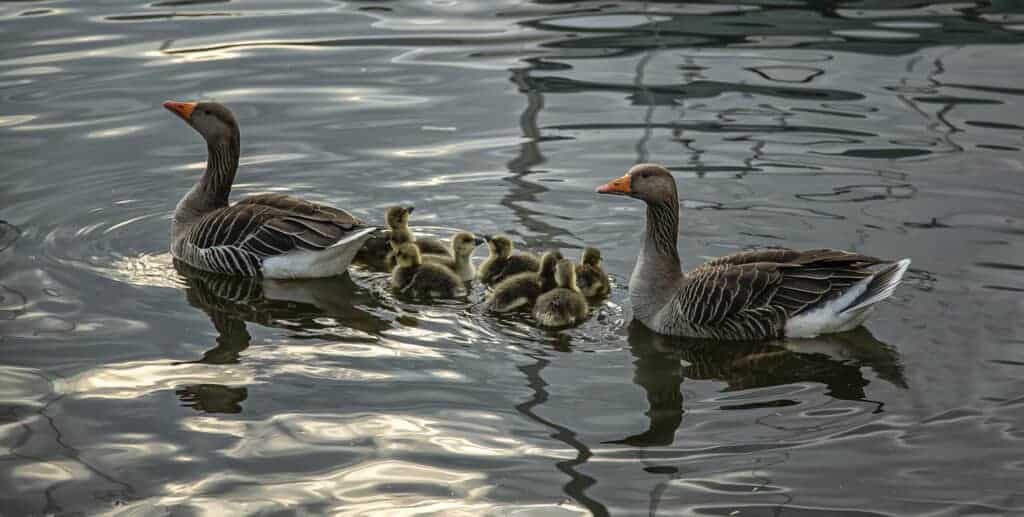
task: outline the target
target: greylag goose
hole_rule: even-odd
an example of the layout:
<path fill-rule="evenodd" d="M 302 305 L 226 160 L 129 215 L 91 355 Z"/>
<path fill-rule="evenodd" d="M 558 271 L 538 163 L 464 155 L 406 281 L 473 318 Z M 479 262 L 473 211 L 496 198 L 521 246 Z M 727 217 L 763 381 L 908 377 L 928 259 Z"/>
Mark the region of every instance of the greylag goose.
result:
<path fill-rule="evenodd" d="M 366 225 L 346 211 L 281 194 L 250 195 L 229 206 L 228 199 L 237 170 L 240 148 L 239 127 L 233 115 L 225 106 L 211 102 L 180 102 L 166 101 L 164 107 L 177 115 L 200 134 L 207 143 L 208 151 L 206 170 L 198 182 L 179 202 L 174 212 L 171 231 L 171 252 L 173 257 L 193 267 L 210 272 L 271 278 L 311 278 L 335 276 L 344 272 L 363 243 L 377 229 Z"/>
<path fill-rule="evenodd" d="M 556 288 L 549 291 L 538 297 L 533 310 L 533 316 L 539 326 L 547 328 L 563 328 L 577 325 L 586 319 L 589 309 L 587 301 L 576 285 L 575 265 L 571 261 L 562 260 L 557 263 L 555 271 Z"/>
<path fill-rule="evenodd" d="M 564 258 L 559 251 L 553 250 L 545 253 L 541 259 L 540 271 L 520 273 L 507 278 L 498 283 L 488 297 L 485 304 L 487 310 L 498 313 L 510 312 L 524 308 L 532 307 L 538 296 L 556 287 L 557 285 L 554 278 L 556 264 Z"/>
<path fill-rule="evenodd" d="M 532 254 L 524 253 L 513 254 L 513 243 L 507 236 L 499 235 L 487 238 L 489 249 L 489 254 L 478 270 L 478 279 L 484 284 L 489 286 L 496 284 L 505 278 L 520 273 L 538 271 L 540 266 L 538 258 Z"/>
<path fill-rule="evenodd" d="M 397 293 L 414 298 L 450 298 L 462 296 L 466 293 L 463 283 L 455 273 L 443 266 L 435 263 L 423 262 L 419 248 L 412 243 L 407 242 L 398 246 L 396 250 L 397 265 L 392 272 L 392 287 Z"/>
<path fill-rule="evenodd" d="M 588 298 L 599 298 L 607 296 L 610 291 L 610 284 L 608 276 L 601 267 L 602 257 L 601 253 L 597 248 L 588 247 L 583 250 L 580 263 L 576 267 L 577 284 L 581 292 Z"/>
<path fill-rule="evenodd" d="M 880 301 L 890 297 L 910 265 L 909 258 L 893 262 L 851 252 L 829 249 L 798 251 L 787 249 L 767 249 L 742 252 L 714 259 L 688 272 L 682 272 L 676 246 L 679 216 L 677 189 L 674 178 L 667 169 L 654 163 L 633 166 L 624 176 L 597 188 L 598 193 L 629 196 L 644 201 L 647 206 L 646 228 L 641 249 L 629 283 L 629 291 L 634 317 L 656 332 L 671 335 L 723 339 L 758 339 L 787 337 L 807 337 L 850 330 L 861 324 Z"/>
<path fill-rule="evenodd" d="M 467 282 L 472 281 L 477 273 L 471 260 L 471 255 L 478 245 L 482 244 L 484 240 L 469 232 L 458 232 L 451 237 L 451 256 L 445 255 L 423 254 L 423 261 L 430 262 L 442 265 L 456 273 L 462 281 Z"/>

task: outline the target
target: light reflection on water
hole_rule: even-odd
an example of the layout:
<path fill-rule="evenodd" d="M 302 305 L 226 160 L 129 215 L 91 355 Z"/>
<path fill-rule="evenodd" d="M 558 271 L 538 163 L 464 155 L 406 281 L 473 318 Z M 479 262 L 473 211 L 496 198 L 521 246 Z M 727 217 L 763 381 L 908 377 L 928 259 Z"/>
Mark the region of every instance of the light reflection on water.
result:
<path fill-rule="evenodd" d="M 168 2 L 83 5 L 57 2 L 0 2 L 0 21 L 7 37 L 0 63 L 0 179 L 0 487 L 0 513 L 13 515 L 190 513 L 215 515 L 284 512 L 351 514 L 828 514 L 1021 513 L 1024 337 L 1020 324 L 1024 238 L 1019 74 L 1022 12 L 1009 2 L 943 4 L 823 2 L 714 4 L 507 2 Z M 418 230 L 445 238 L 457 229 L 510 234 L 523 248 L 559 248 L 574 258 L 586 244 L 601 247 L 616 288 L 584 326 L 562 333 L 538 332 L 521 319 L 484 316 L 478 286 L 466 300 L 426 306 L 394 298 L 384 276 L 363 271 L 320 282 L 264 282 L 203 275 L 175 266 L 166 252 L 169 213 L 203 166 L 201 141 L 158 106 L 165 99 L 215 98 L 230 104 L 242 124 L 243 152 L 235 195 L 285 191 L 345 207 L 372 221 L 392 204 L 415 204 Z M 592 187 L 647 159 L 672 166 L 681 184 L 681 254 L 687 264 L 752 246 L 835 247 L 915 260 L 908 281 L 865 330 L 821 339 L 726 345 L 660 337 L 628 323 L 625 289 L 644 209 L 636 204 L 595 198 Z"/>

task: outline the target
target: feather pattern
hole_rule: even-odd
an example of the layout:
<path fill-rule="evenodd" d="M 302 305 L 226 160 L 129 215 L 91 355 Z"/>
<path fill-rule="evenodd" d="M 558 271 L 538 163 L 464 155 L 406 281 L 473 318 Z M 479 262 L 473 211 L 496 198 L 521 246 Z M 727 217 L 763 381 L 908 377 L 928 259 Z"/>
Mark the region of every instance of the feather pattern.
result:
<path fill-rule="evenodd" d="M 246 197 L 229 206 L 228 199 L 237 169 L 239 154 L 239 133 L 233 117 L 225 107 L 214 103 L 200 103 L 187 121 L 207 140 L 208 151 L 207 168 L 199 182 L 179 202 L 174 215 L 171 236 L 171 252 L 175 258 L 193 267 L 210 272 L 249 276 L 263 275 L 264 261 L 271 258 L 284 258 L 304 252 L 322 252 L 336 246 L 354 246 L 352 255 L 372 231 L 364 222 L 345 211 L 283 194 L 265 194 Z M 321 268 L 317 271 L 290 271 L 287 276 L 321 276 L 340 273 L 348 266 L 348 262 Z M 304 263 L 315 264 L 318 257 L 305 256 Z M 206 117 L 200 121 L 194 120 L 196 111 L 202 111 Z M 325 254 L 323 258 L 349 256 L 345 253 Z"/>
<path fill-rule="evenodd" d="M 666 328 L 674 333 L 682 332 L 697 337 L 736 339 L 751 339 L 783 336 L 786 323 L 790 318 L 822 306 L 846 293 L 853 285 L 871 276 L 873 272 L 857 266 L 846 266 L 844 262 L 820 264 L 813 257 L 789 250 L 767 250 L 767 253 L 751 252 L 724 257 L 703 265 L 686 274 L 670 304 L 671 312 L 678 315 Z M 806 253 L 833 252 L 832 257 L 847 253 L 837 250 L 814 250 Z M 848 253 L 859 264 L 870 258 Z M 757 261 L 748 263 L 749 259 L 764 260 L 777 256 L 779 262 Z"/>
<path fill-rule="evenodd" d="M 630 295 L 635 317 L 653 330 L 666 334 L 703 338 L 747 340 L 784 337 L 810 337 L 822 333 L 849 330 L 862 322 L 876 303 L 888 297 L 899 283 L 909 264 L 909 260 L 893 262 L 857 253 L 832 249 L 793 250 L 784 248 L 772 248 L 741 252 L 711 260 L 686 273 L 682 272 L 676 250 L 678 227 L 678 200 L 674 178 L 665 168 L 651 164 L 642 164 L 634 167 L 622 178 L 602 187 L 598 192 L 627 194 L 647 203 L 647 222 L 643 245 L 630 281 Z"/>
<path fill-rule="evenodd" d="M 279 195 L 248 197 L 233 205 L 211 212 L 192 225 L 173 242 L 172 251 L 175 257 L 193 266 L 207 271 L 252 276 L 260 274 L 262 261 L 267 258 L 301 250 L 322 252 L 355 231 L 365 228 L 360 221 L 346 212 L 292 197 Z"/>

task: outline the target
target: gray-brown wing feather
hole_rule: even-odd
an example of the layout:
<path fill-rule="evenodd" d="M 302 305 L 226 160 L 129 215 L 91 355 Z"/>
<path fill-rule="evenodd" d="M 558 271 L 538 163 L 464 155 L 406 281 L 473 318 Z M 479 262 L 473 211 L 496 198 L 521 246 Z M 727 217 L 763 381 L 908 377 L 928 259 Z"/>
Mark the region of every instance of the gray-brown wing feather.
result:
<path fill-rule="evenodd" d="M 779 264 L 822 265 L 870 265 L 885 262 L 878 258 L 845 251 L 825 248 L 799 251 L 786 248 L 768 248 L 740 252 L 713 259 L 701 265 L 696 269 L 726 265 L 738 265 L 763 262 Z"/>
<path fill-rule="evenodd" d="M 200 220 L 178 243 L 175 255 L 195 267 L 216 272 L 253 275 L 258 274 L 263 259 L 298 250 L 321 251 L 343 239 L 353 231 L 364 227 L 358 220 L 344 211 L 307 202 L 293 197 L 277 195 L 251 197 L 212 213 Z"/>
<path fill-rule="evenodd" d="M 687 274 L 685 282 L 676 299 L 676 307 L 687 325 L 700 329 L 715 329 L 709 334 L 739 338 L 781 334 L 788 318 L 819 306 L 841 295 L 854 284 L 873 274 L 865 267 L 881 261 L 872 257 L 833 250 L 812 250 L 808 252 L 793 252 L 789 250 L 767 250 L 734 255 L 712 264 L 705 264 Z M 759 261 L 747 262 L 754 259 L 775 257 L 779 262 Z"/>
<path fill-rule="evenodd" d="M 267 206 L 283 210 L 298 216 L 302 216 L 309 219 L 323 220 L 335 223 L 361 225 L 366 223 L 352 215 L 347 211 L 326 205 L 311 202 L 297 197 L 280 194 L 261 194 L 244 197 L 234 205 L 244 205 L 249 204 Z"/>

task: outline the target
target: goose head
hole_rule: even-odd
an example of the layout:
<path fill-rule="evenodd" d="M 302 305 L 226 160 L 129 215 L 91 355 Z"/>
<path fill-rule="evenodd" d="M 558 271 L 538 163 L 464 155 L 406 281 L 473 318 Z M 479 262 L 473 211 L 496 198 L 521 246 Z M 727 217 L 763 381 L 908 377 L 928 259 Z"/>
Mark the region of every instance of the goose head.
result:
<path fill-rule="evenodd" d="M 602 256 L 600 250 L 592 247 L 588 247 L 584 249 L 581 259 L 582 264 L 594 267 L 600 267 L 602 260 Z"/>
<path fill-rule="evenodd" d="M 399 267 L 411 267 L 420 265 L 422 260 L 418 247 L 413 243 L 405 243 L 398 246 L 396 253 L 397 263 Z"/>
<path fill-rule="evenodd" d="M 650 203 L 672 203 L 677 197 L 675 181 L 671 173 L 661 165 L 646 163 L 636 165 L 630 168 L 625 175 L 600 186 L 596 189 L 597 193 L 629 196 Z"/>
<path fill-rule="evenodd" d="M 413 206 L 404 207 L 400 206 L 396 206 L 388 209 L 386 213 L 386 223 L 390 229 L 395 230 L 407 227 L 410 216 L 414 209 Z"/>
<path fill-rule="evenodd" d="M 556 264 L 564 258 L 560 251 L 552 250 L 547 252 L 542 255 L 540 265 L 540 274 L 542 278 L 546 277 L 551 278 L 555 275 Z"/>
<path fill-rule="evenodd" d="M 222 143 L 238 138 L 238 125 L 231 111 L 221 104 L 214 102 L 187 102 L 165 101 L 162 106 L 177 115 L 194 129 L 209 143 Z"/>
<path fill-rule="evenodd" d="M 452 250 L 455 256 L 468 256 L 472 254 L 476 247 L 485 241 L 469 232 L 458 232 L 452 236 Z"/>
<path fill-rule="evenodd" d="M 506 236 L 500 235 L 490 237 L 487 239 L 490 252 L 493 255 L 502 258 L 507 258 L 511 255 L 513 248 L 512 241 Z"/>

